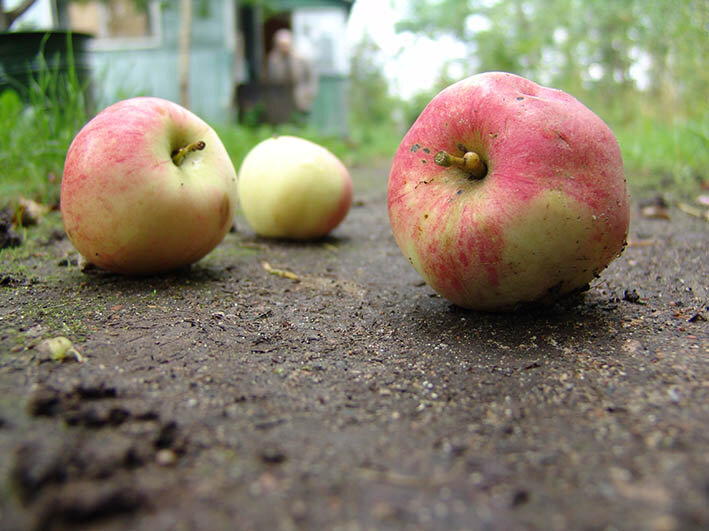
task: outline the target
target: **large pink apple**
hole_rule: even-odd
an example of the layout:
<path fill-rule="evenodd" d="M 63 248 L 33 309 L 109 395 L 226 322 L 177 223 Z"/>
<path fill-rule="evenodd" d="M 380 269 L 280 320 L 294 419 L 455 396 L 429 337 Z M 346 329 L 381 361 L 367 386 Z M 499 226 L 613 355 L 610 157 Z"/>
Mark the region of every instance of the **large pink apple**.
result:
<path fill-rule="evenodd" d="M 476 310 L 508 310 L 529 303 L 551 299 L 582 289 L 624 250 L 629 223 L 629 205 L 620 149 L 614 134 L 598 116 L 570 95 L 511 74 L 494 72 L 475 75 L 443 89 L 427 106 L 402 140 L 391 167 L 388 190 L 388 209 L 393 234 L 405 257 L 433 289 L 457 305 Z"/>
<path fill-rule="evenodd" d="M 79 252 L 90 262 L 104 269 L 126 274 L 146 274 L 172 270 L 197 261 L 213 249 L 222 239 L 231 226 L 237 202 L 236 172 L 227 152 L 214 130 L 195 114 L 170 101 L 151 97 L 127 99 L 107 107 L 82 128 L 71 144 L 66 157 L 61 188 L 61 213 L 68 237 Z"/>

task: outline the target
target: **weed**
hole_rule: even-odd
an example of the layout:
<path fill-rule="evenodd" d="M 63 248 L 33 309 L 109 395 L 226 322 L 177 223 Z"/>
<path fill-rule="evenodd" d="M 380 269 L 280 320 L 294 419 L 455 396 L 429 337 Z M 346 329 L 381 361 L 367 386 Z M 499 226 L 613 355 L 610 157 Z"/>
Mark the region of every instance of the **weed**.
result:
<path fill-rule="evenodd" d="M 40 67 L 36 75 L 31 76 L 26 95 L 27 99 L 23 101 L 15 89 L 7 89 L 0 94 L 0 119 L 2 123 L 12 125 L 0 127 L 0 166 L 4 168 L 0 188 L 0 193 L 4 201 L 20 194 L 51 205 L 58 202 L 61 172 L 66 152 L 75 134 L 87 119 L 86 91 L 79 80 L 71 51 L 71 38 L 69 34 L 68 39 L 69 57 L 67 67 L 59 69 L 59 57 L 47 61 L 41 51 L 38 57 Z"/>
<path fill-rule="evenodd" d="M 709 117 L 679 120 L 674 122 L 649 116 L 643 116 L 615 129 L 623 154 L 629 185 L 633 191 L 640 193 L 660 190 L 686 196 L 695 193 L 701 184 L 709 178 L 706 172 L 709 167 Z"/>

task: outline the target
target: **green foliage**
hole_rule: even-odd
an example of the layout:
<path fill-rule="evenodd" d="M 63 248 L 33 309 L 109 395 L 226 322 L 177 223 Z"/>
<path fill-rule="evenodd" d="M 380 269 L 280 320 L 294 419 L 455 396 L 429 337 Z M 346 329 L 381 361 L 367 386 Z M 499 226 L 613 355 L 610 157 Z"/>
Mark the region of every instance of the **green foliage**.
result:
<path fill-rule="evenodd" d="M 395 115 L 398 109 L 398 101 L 390 94 L 387 80 L 380 66 L 381 50 L 368 34 L 355 46 L 350 63 L 350 89 L 348 95 L 350 134 L 350 145 L 355 148 L 361 160 L 388 156 L 396 150 L 400 136 L 395 123 Z"/>
<path fill-rule="evenodd" d="M 247 127 L 236 125 L 215 126 L 215 130 L 222 141 L 231 158 L 234 165 L 237 170 L 249 150 L 258 143 L 276 134 L 275 129 L 267 125 L 251 127 Z"/>
<path fill-rule="evenodd" d="M 350 63 L 350 81 L 352 89 L 349 94 L 349 101 L 351 117 L 351 121 L 356 124 L 367 125 L 375 123 L 383 123 L 392 119 L 395 101 L 389 93 L 388 82 L 382 70 L 378 65 L 378 57 L 382 52 L 369 35 L 365 35 L 362 40 L 355 46 Z"/>
<path fill-rule="evenodd" d="M 32 78 L 24 100 L 11 88 L 0 93 L 0 116 L 4 125 L 0 130 L 0 166 L 3 170 L 0 180 L 0 193 L 4 201 L 12 197 L 23 195 L 48 204 L 58 203 L 60 177 L 66 152 L 74 136 L 87 119 L 85 92 L 79 81 L 74 65 L 70 60 L 67 68 L 59 69 L 58 61 L 49 63 L 40 56 L 41 66 L 38 75 Z"/>
<path fill-rule="evenodd" d="M 350 166 L 367 163 L 369 160 L 391 155 L 399 143 L 395 136 L 392 140 L 391 126 L 387 125 L 374 126 L 369 129 L 369 136 L 367 141 L 357 139 L 323 135 L 312 127 L 287 124 L 277 126 L 262 124 L 263 125 L 246 127 L 241 125 L 216 125 L 215 130 L 225 146 L 237 171 L 247 153 L 258 143 L 273 136 L 289 135 L 304 138 L 321 145 L 325 147 L 342 160 L 345 165 Z"/>
<path fill-rule="evenodd" d="M 690 116 L 702 115 L 709 104 L 705 96 L 709 91 L 709 70 L 705 68 L 705 59 L 709 53 L 709 4 L 704 0 L 621 0 L 601 0 L 594 2 L 579 0 L 502 0 L 488 2 L 451 0 L 440 0 L 434 3 L 424 0 L 409 0 L 409 17 L 397 25 L 397 31 L 409 31 L 430 36 L 452 35 L 468 45 L 468 54 L 461 63 L 467 66 L 466 74 L 496 70 L 513 72 L 539 82 L 561 88 L 592 104 L 597 102 L 617 112 L 642 88 L 674 113 Z"/>
<path fill-rule="evenodd" d="M 632 190 L 642 195 L 651 192 L 675 193 L 681 196 L 689 196 L 695 193 L 703 181 L 707 179 L 706 170 L 709 166 L 709 114 L 702 119 L 689 119 L 678 121 L 670 128 L 662 117 L 642 116 L 632 122 L 614 129 L 621 146 L 629 184 Z"/>
<path fill-rule="evenodd" d="M 412 96 L 409 100 L 400 102 L 399 106 L 402 110 L 404 125 L 408 130 L 429 102 L 441 91 L 458 80 L 449 76 L 445 68 L 439 75 L 432 87 L 426 90 L 420 91 Z"/>
<path fill-rule="evenodd" d="M 709 4 L 704 0 L 599 0 L 591 3 L 581 0 L 499 0 L 482 2 L 478 0 L 409 0 L 409 16 L 396 25 L 397 31 L 408 31 L 434 37 L 450 35 L 467 44 L 468 54 L 461 58 L 442 58 L 441 62 L 459 60 L 465 76 L 484 71 L 509 71 L 571 93 L 600 115 L 616 133 L 621 143 L 631 186 L 643 188 L 673 184 L 685 194 L 696 189 L 701 180 L 707 181 L 707 122 L 709 118 L 709 71 L 705 64 L 709 51 Z M 407 124 L 438 90 L 422 94 L 406 105 Z"/>

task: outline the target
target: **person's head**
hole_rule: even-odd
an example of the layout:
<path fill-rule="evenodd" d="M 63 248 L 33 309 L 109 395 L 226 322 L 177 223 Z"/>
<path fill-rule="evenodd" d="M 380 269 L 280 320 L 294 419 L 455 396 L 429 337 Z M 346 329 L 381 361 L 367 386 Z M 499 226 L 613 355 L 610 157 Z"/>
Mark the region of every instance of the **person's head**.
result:
<path fill-rule="evenodd" d="M 275 32 L 274 37 L 274 45 L 277 50 L 282 53 L 290 53 L 292 50 L 292 34 L 290 30 L 286 29 L 280 29 Z"/>

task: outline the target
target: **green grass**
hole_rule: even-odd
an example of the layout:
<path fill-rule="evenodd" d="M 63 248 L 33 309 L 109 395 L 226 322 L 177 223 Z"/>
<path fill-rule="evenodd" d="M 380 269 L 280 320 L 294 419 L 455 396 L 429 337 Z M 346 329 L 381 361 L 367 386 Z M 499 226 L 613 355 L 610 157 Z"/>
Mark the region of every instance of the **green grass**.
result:
<path fill-rule="evenodd" d="M 39 74 L 33 77 L 28 88 L 24 102 L 15 90 L 9 89 L 0 93 L 0 122 L 3 126 L 0 130 L 0 165 L 3 169 L 0 179 L 0 195 L 6 201 L 11 197 L 24 196 L 50 204 L 56 203 L 59 196 L 59 184 L 65 155 L 72 138 L 87 118 L 85 94 L 71 59 L 66 70 L 60 70 L 55 63 L 45 61 L 41 56 Z"/>
<path fill-rule="evenodd" d="M 709 181 L 709 115 L 702 120 L 698 118 L 673 121 L 649 117 L 640 117 L 625 125 L 614 129 L 619 141 L 623 155 L 627 178 L 631 190 L 641 194 L 659 191 L 680 196 L 690 196 L 696 193 L 703 182 Z"/>
<path fill-rule="evenodd" d="M 348 138 L 324 135 L 318 132 L 315 128 L 306 126 L 286 125 L 277 126 L 265 125 L 253 127 L 246 127 L 238 125 L 215 126 L 216 131 L 227 149 L 237 170 L 249 150 L 262 141 L 270 137 L 284 135 L 298 136 L 312 141 L 325 147 L 341 159 L 346 166 L 358 166 L 386 158 L 391 158 L 396 150 L 402 135 L 396 132 L 394 127 L 387 124 L 366 129 L 353 127 Z"/>

